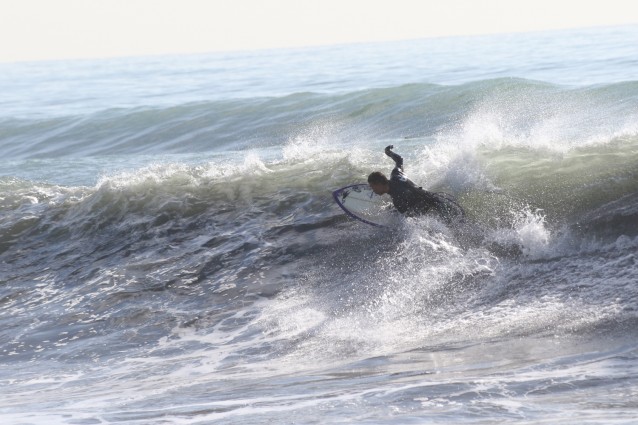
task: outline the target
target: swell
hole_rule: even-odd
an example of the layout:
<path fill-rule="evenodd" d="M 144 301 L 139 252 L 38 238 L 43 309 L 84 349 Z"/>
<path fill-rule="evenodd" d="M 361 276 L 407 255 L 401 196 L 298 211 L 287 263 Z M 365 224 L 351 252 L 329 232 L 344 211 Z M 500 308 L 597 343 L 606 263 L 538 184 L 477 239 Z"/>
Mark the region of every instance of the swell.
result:
<path fill-rule="evenodd" d="M 558 152 L 541 148 L 532 148 L 524 146 L 508 146 L 498 150 L 480 148 L 473 159 L 480 163 L 481 180 L 488 180 L 492 195 L 478 201 L 484 204 L 484 217 L 494 211 L 487 203 L 499 204 L 499 198 L 506 198 L 505 203 L 515 200 L 543 210 L 551 222 L 565 224 L 580 222 L 594 211 L 607 208 L 609 215 L 613 213 L 616 207 L 604 207 L 638 191 L 638 137 L 634 135 L 626 135 L 601 144 L 595 144 L 574 148 L 566 152 Z M 477 206 L 476 210 L 483 209 Z"/>
<path fill-rule="evenodd" d="M 517 305 L 529 306 L 518 319 L 518 335 L 542 332 L 557 323 L 577 324 L 603 304 L 605 320 L 616 316 L 606 293 L 628 286 L 624 276 L 632 272 L 638 185 L 638 139 L 632 119 L 635 113 L 635 85 L 567 89 L 542 83 L 506 79 L 450 87 L 422 85 L 366 91 L 338 96 L 302 94 L 279 99 L 262 99 L 263 105 L 279 105 L 280 115 L 292 123 L 271 143 L 261 133 L 249 152 L 224 152 L 191 162 L 172 160 L 105 175 L 93 186 L 66 186 L 9 177 L 0 179 L 0 305 L 4 308 L 7 338 L 19 345 L 32 340 L 37 353 L 37 337 L 24 330 L 17 338 L 10 332 L 31 326 L 25 311 L 47 319 L 35 326 L 42 335 L 57 330 L 61 322 L 72 324 L 81 342 L 98 332 L 111 345 L 125 350 L 140 340 L 126 335 L 144 335 L 143 341 L 158 341 L 178 326 L 210 327 L 263 298 L 271 299 L 287 289 L 310 285 L 309 310 L 318 305 L 336 327 L 352 311 L 394 329 L 397 323 L 444 323 L 439 336 L 457 332 L 464 323 L 449 315 L 450 308 L 471 322 L 488 307 L 495 313 L 484 325 L 485 335 L 508 334 L 511 314 L 518 314 Z M 436 222 L 408 223 L 394 234 L 377 233 L 348 220 L 332 202 L 330 194 L 335 188 L 363 181 L 372 169 L 392 169 L 382 152 L 390 142 L 404 155 L 407 175 L 426 188 L 454 192 L 474 223 L 486 227 L 489 238 L 466 249 L 440 235 Z M 166 120 L 206 112 L 211 104 L 196 104 L 164 111 Z M 522 247 L 523 260 L 492 249 L 490 242 L 512 241 Z M 253 129 L 286 123 L 255 107 Z M 246 122 L 245 111 L 254 100 L 234 102 L 240 112 L 228 112 L 231 120 Z M 92 348 L 77 348 L 64 355 L 77 359 L 101 350 L 103 339 Z M 600 292 L 592 285 L 580 292 L 581 284 L 598 280 L 598 275 L 613 283 Z M 500 258 L 507 270 L 492 280 Z M 607 127 L 589 118 L 603 112 Z M 564 231 L 567 247 L 553 241 Z M 629 291 L 625 304 L 634 309 L 633 292 Z M 144 118 L 153 119 L 153 111 L 138 111 Z M 576 276 L 560 274 L 563 264 Z M 573 307 L 574 291 L 583 295 Z M 345 337 L 342 349 L 348 352 L 350 340 Z M 84 152 L 105 147 L 89 144 Z M 394 258 L 400 258 L 404 265 L 397 270 Z M 111 111 L 117 128 L 119 112 Z M 606 259 L 619 267 L 606 269 Z M 229 141 L 240 137 L 230 129 Z M 351 137 L 358 132 L 376 137 Z M 179 149 L 192 150 L 188 141 Z M 594 248 L 582 249 L 591 240 Z M 142 144 L 136 150 L 153 149 Z"/>
<path fill-rule="evenodd" d="M 339 130 L 343 139 L 372 137 L 376 139 L 429 136 L 463 123 L 466 117 L 481 111 L 486 114 L 493 113 L 510 118 L 509 123 L 512 131 L 525 132 L 543 125 L 564 123 L 573 128 L 583 124 L 592 133 L 623 116 L 635 115 L 638 102 L 638 82 L 629 82 L 580 88 L 573 88 L 520 79 L 505 78 L 479 81 L 456 86 L 416 84 L 338 94 L 299 93 L 283 97 L 242 99 L 193 103 L 163 108 L 112 109 L 85 115 L 30 120 L 3 119 L 0 123 L 0 138 L 3 142 L 5 158 L 83 157 L 101 155 L 188 153 L 251 148 L 280 145 L 311 128 L 328 123 Z"/>
<path fill-rule="evenodd" d="M 6 314 L 0 319 L 8 342 L 4 349 L 28 360 L 48 358 L 59 364 L 90 358 L 103 359 L 133 350 L 158 350 L 156 342 L 167 338 L 181 350 L 178 334 L 189 327 L 214 336 L 221 333 L 236 343 L 228 360 L 251 350 L 262 356 L 298 356 L 329 361 L 342 357 L 383 355 L 388 349 L 408 351 L 427 342 L 444 345 L 452 339 L 493 338 L 577 332 L 597 327 L 617 329 L 632 321 L 636 292 L 628 282 L 636 267 L 633 255 L 637 241 L 630 227 L 638 209 L 635 156 L 620 168 L 617 159 L 634 151 L 636 140 L 631 137 L 611 143 L 574 149 L 567 154 L 511 147 L 474 151 L 478 162 L 488 160 L 484 176 L 496 187 L 490 192 L 462 186 L 457 195 L 474 220 L 496 232 L 517 231 L 527 249 L 522 258 L 494 253 L 484 241 L 463 249 L 436 222 L 407 220 L 403 228 L 381 233 L 348 220 L 331 201 L 331 189 L 362 179 L 381 159 L 369 152 L 315 151 L 311 146 L 304 156 L 290 146 L 292 157 L 264 162 L 248 154 L 243 164 L 213 163 L 200 164 L 167 163 L 103 177 L 94 187 L 66 187 L 13 179 L 2 180 L 0 236 L 0 305 Z M 583 232 L 582 240 L 597 240 L 604 230 L 606 240 L 584 250 L 581 243 L 563 248 L 549 240 L 534 241 L 533 237 L 560 220 Z M 577 191 L 574 185 L 559 189 L 566 176 L 551 161 L 560 161 L 575 182 L 599 184 L 594 192 Z M 424 155 L 405 155 L 416 175 L 426 170 Z M 429 156 L 451 154 L 443 146 L 433 145 Z M 598 160 L 614 153 L 608 163 L 590 176 Z M 546 223 L 532 210 L 540 204 L 546 209 Z M 599 171 L 613 166 L 612 178 L 602 179 Z M 627 185 L 616 188 L 617 180 L 628 175 Z M 454 180 L 447 177 L 438 183 L 454 187 Z M 296 318 L 312 318 L 299 325 Z M 268 335 L 265 343 L 254 335 Z"/>
<path fill-rule="evenodd" d="M 289 244 L 298 248 L 303 241 L 299 235 L 348 221 L 332 203 L 330 193 L 334 188 L 365 180 L 368 173 L 388 161 L 370 151 L 354 150 L 344 153 L 341 147 L 330 145 L 317 147 L 304 141 L 286 145 L 282 158 L 265 161 L 252 152 L 236 164 L 226 157 L 211 162 L 190 164 L 175 162 L 162 163 L 102 177 L 95 186 L 64 186 L 10 178 L 0 179 L 0 252 L 17 262 L 27 249 L 37 252 L 56 251 L 52 246 L 99 252 L 117 246 L 132 248 L 136 243 L 164 245 L 200 238 L 201 234 L 212 234 L 216 242 L 203 242 L 226 250 L 225 241 L 251 241 L 261 248 L 275 241 L 277 246 Z M 625 135 L 602 144 L 587 145 L 562 152 L 517 145 L 497 146 L 488 145 L 451 147 L 441 143 L 430 144 L 405 155 L 408 175 L 432 190 L 445 190 L 456 194 L 472 220 L 495 229 L 515 226 L 522 212 L 539 210 L 554 230 L 568 225 L 588 236 L 635 236 L 636 230 L 630 225 L 636 217 L 636 194 L 638 190 L 638 136 Z"/>
<path fill-rule="evenodd" d="M 2 217 L 0 221 L 0 251 L 5 267 L 3 280 L 39 274 L 43 263 L 52 270 L 66 270 L 71 274 L 80 273 L 68 283 L 83 281 L 88 276 L 79 270 L 92 262 L 115 264 L 137 254 L 153 257 L 161 252 L 184 249 L 194 254 L 206 251 L 214 260 L 198 272 L 202 276 L 217 272 L 222 265 L 229 267 L 269 261 L 277 262 L 300 246 L 301 240 L 286 241 L 289 234 L 298 235 L 316 228 L 330 225 L 330 206 L 323 202 L 321 189 L 307 190 L 308 181 L 281 188 L 277 186 L 282 171 L 263 171 L 264 165 L 243 167 L 224 173 L 217 164 L 193 167 L 182 164 L 165 164 L 103 178 L 95 187 L 65 187 L 11 179 L 5 181 L 0 194 Z"/>

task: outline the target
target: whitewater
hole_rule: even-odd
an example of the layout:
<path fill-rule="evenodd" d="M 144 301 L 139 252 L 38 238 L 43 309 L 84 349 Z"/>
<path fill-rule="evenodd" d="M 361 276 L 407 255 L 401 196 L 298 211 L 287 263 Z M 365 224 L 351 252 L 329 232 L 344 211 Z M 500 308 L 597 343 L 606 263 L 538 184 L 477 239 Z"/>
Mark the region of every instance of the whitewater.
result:
<path fill-rule="evenodd" d="M 281 50 L 178 56 L 0 64 L 0 370 L 0 421 L 4 424 L 556 424 L 635 424 L 638 420 L 638 71 L 638 26 L 450 38 Z M 333 189 L 365 181 L 371 171 L 390 172 L 394 164 L 382 152 L 391 143 L 404 158 L 406 175 L 426 189 L 452 193 L 467 212 L 466 226 L 447 226 L 433 217 L 405 218 L 389 229 L 375 228 L 348 218 L 331 199 Z"/>

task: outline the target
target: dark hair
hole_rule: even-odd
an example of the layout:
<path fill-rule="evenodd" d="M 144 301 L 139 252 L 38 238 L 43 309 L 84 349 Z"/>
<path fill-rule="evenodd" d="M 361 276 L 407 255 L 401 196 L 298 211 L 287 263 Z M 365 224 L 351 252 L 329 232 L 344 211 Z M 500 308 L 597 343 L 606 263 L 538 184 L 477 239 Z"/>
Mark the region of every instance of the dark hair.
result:
<path fill-rule="evenodd" d="M 371 173 L 368 177 L 368 183 L 371 184 L 384 184 L 384 185 L 389 183 L 389 181 L 385 175 L 381 172 L 377 171 Z"/>

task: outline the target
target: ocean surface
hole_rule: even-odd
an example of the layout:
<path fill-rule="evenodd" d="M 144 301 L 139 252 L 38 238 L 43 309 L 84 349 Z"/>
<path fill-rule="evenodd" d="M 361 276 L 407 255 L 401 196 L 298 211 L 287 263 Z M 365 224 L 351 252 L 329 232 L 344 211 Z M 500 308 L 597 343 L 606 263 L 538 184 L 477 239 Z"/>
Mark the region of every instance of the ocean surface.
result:
<path fill-rule="evenodd" d="M 536 33 L 435 39 L 301 49 L 181 56 L 0 64 L 0 424 L 637 424 L 638 412 L 638 26 Z M 453 193 L 467 212 L 467 224 L 448 227 L 434 217 L 408 218 L 385 230 L 348 219 L 332 200 L 331 190 L 365 181 L 371 170 L 390 172 L 394 163 L 382 153 L 389 143 L 404 157 L 406 174 L 426 189 Z"/>

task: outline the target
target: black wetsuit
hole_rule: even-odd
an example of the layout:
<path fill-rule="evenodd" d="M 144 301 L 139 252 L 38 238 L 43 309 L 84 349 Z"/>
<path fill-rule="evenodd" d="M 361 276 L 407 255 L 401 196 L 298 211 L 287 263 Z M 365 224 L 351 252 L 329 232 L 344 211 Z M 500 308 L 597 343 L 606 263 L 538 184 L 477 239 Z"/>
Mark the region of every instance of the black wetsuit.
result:
<path fill-rule="evenodd" d="M 395 167 L 392 171 L 389 183 L 389 194 L 393 201 L 395 208 L 400 212 L 408 216 L 416 216 L 431 213 L 435 213 L 439 215 L 447 221 L 457 218 L 463 217 L 464 213 L 461 207 L 447 195 L 427 191 L 413 183 L 403 172 L 403 158 L 399 155 L 391 151 L 389 146 L 384 152 L 395 161 Z"/>

